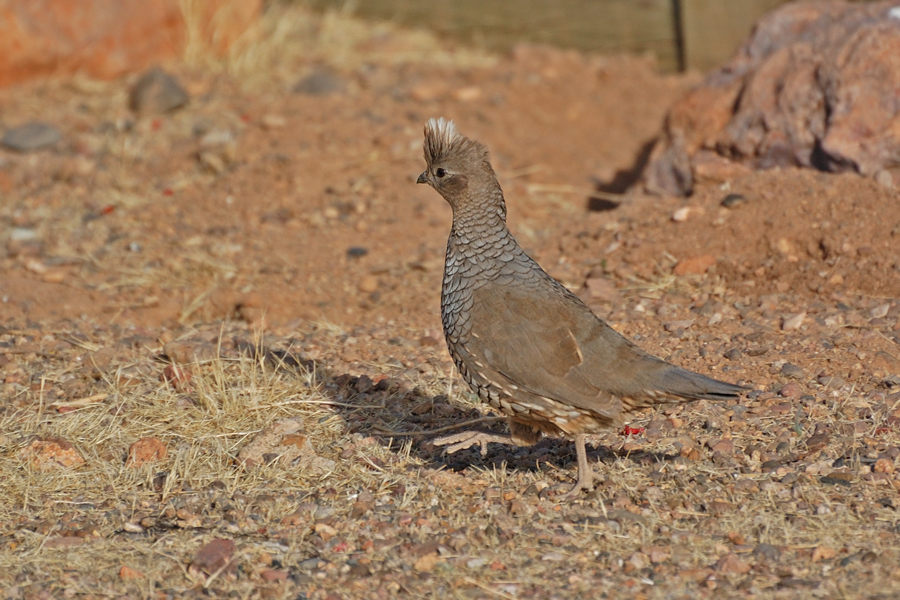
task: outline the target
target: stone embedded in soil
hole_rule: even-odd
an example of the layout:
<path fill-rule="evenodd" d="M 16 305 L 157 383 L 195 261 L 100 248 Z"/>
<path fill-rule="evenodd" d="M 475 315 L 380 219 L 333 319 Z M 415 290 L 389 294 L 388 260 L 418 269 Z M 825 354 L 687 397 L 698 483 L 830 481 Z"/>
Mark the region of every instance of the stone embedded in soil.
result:
<path fill-rule="evenodd" d="M 751 566 L 747 563 L 738 558 L 736 554 L 732 553 L 728 553 L 719 560 L 716 565 L 716 570 L 722 573 L 729 574 L 745 574 L 751 570 Z"/>
<path fill-rule="evenodd" d="M 0 140 L 0 145 L 9 149 L 21 152 L 30 152 L 54 145 L 61 140 L 61 133 L 55 126 L 40 122 L 31 122 L 20 126 L 8 129 Z"/>
<path fill-rule="evenodd" d="M 236 566 L 233 558 L 236 548 L 234 541 L 229 539 L 217 538 L 211 541 L 202 547 L 194 557 L 189 567 L 189 571 L 196 576 L 210 575 Z"/>
<path fill-rule="evenodd" d="M 800 367 L 796 365 L 790 363 L 786 363 L 781 367 L 780 373 L 787 378 L 792 379 L 800 380 L 804 378 L 805 374 L 804 370 Z"/>
<path fill-rule="evenodd" d="M 36 470 L 45 472 L 60 469 L 68 469 L 77 468 L 85 464 L 85 460 L 71 443 L 61 438 L 49 438 L 43 439 L 39 438 L 32 441 L 18 452 L 19 457 L 29 462 Z"/>
<path fill-rule="evenodd" d="M 794 331 L 798 330 L 802 325 L 806 317 L 806 312 L 801 312 L 794 315 L 785 318 L 782 325 L 782 330 L 787 332 Z"/>
<path fill-rule="evenodd" d="M 746 202 L 746 197 L 740 194 L 736 194 L 732 193 L 727 195 L 722 199 L 720 203 L 723 207 L 731 209 L 737 208 Z"/>
<path fill-rule="evenodd" d="M 188 103 L 189 97 L 187 93 L 176 78 L 159 68 L 153 68 L 147 72 L 140 78 L 131 91 L 129 103 L 132 110 L 141 114 L 159 114 L 169 112 L 182 107 Z"/>
<path fill-rule="evenodd" d="M 166 366 L 160 376 L 160 381 L 167 383 L 174 389 L 179 392 L 189 393 L 192 389 L 190 384 L 192 379 L 192 372 L 186 367 L 174 364 Z"/>
<path fill-rule="evenodd" d="M 798 383 L 794 382 L 789 382 L 782 387 L 779 391 L 779 395 L 785 398 L 793 399 L 800 398 L 803 394 L 803 389 Z"/>
<path fill-rule="evenodd" d="M 154 437 L 145 437 L 135 442 L 129 447 L 128 456 L 126 463 L 126 467 L 136 468 L 146 464 L 163 460 L 167 457 L 168 449 L 165 443 Z"/>

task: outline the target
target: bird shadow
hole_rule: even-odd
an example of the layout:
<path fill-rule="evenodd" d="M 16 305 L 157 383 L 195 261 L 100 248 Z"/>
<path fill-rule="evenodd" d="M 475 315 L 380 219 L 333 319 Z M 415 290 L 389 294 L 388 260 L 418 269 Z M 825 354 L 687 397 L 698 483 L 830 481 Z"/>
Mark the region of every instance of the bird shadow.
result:
<path fill-rule="evenodd" d="M 430 395 L 415 387 L 410 387 L 395 379 L 386 378 L 375 381 L 365 375 L 335 374 L 321 364 L 302 359 L 290 351 L 265 348 L 248 343 L 239 345 L 242 351 L 274 368 L 315 373 L 317 386 L 326 397 L 334 401 L 333 410 L 344 422 L 348 433 L 369 436 L 395 453 L 408 446 L 408 454 L 427 467 L 464 473 L 470 470 L 489 468 L 509 472 L 548 473 L 554 471 L 574 471 L 577 461 L 574 444 L 566 439 L 545 437 L 533 446 L 520 446 L 491 443 L 484 457 L 477 446 L 450 454 L 432 442 L 441 436 L 473 429 L 499 434 L 508 433 L 505 419 L 499 416 L 486 416 L 475 408 L 468 408 L 449 402 L 445 394 Z M 587 444 L 588 461 L 610 465 L 623 458 L 646 466 L 674 461 L 679 456 L 641 450 L 625 450 L 621 447 Z"/>

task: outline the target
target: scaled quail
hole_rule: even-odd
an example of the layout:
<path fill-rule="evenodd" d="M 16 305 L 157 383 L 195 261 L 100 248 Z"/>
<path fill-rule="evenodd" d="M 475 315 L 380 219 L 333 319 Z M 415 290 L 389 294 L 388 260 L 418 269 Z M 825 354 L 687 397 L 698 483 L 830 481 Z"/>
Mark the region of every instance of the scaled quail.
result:
<path fill-rule="evenodd" d="M 574 437 L 579 475 L 571 494 L 592 488 L 592 473 L 586 453 L 584 436 L 620 424 L 628 413 L 654 404 L 699 399 L 720 400 L 733 399 L 746 389 L 676 367 L 642 351 L 593 314 L 583 302 L 550 276 L 522 250 L 506 226 L 506 211 L 503 194 L 490 163 L 486 146 L 458 133 L 452 121 L 430 119 L 425 128 L 424 151 L 427 167 L 416 182 L 430 184 L 452 206 L 453 222 L 448 241 L 442 289 L 442 321 L 449 352 L 463 377 L 475 394 L 508 417 L 510 435 L 471 431 L 434 440 L 436 445 L 446 445 L 448 454 L 478 444 L 484 454 L 488 441 L 533 446 L 543 434 Z"/>

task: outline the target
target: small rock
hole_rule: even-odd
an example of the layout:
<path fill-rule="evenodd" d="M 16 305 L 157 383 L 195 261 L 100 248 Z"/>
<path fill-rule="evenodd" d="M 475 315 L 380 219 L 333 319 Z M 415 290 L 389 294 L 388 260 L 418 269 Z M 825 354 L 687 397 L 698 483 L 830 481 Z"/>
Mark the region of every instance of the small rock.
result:
<path fill-rule="evenodd" d="M 764 543 L 759 543 L 753 551 L 753 556 L 764 559 L 771 562 L 776 562 L 779 560 L 781 553 L 778 548 L 772 545 Z"/>
<path fill-rule="evenodd" d="M 823 448 L 830 442 L 830 435 L 826 433 L 819 433 L 811 436 L 806 440 L 806 445 L 809 452 L 814 452 Z"/>
<path fill-rule="evenodd" d="M 141 579 L 145 577 L 144 573 L 141 572 L 126 565 L 124 565 L 120 568 L 119 575 L 120 579 L 125 580 Z"/>
<path fill-rule="evenodd" d="M 174 364 L 166 366 L 160 376 L 160 381 L 167 383 L 178 392 L 189 393 L 191 389 L 190 383 L 192 379 L 192 373 L 188 368 Z"/>
<path fill-rule="evenodd" d="M 715 452 L 719 452 L 725 455 L 732 455 L 734 447 L 732 440 L 728 439 L 723 439 L 718 441 L 711 444 L 710 449 Z"/>
<path fill-rule="evenodd" d="M 28 152 L 51 146 L 60 141 L 61 137 L 60 131 L 55 126 L 40 122 L 32 122 L 7 130 L 0 140 L 0 145 L 12 150 L 20 152 Z"/>
<path fill-rule="evenodd" d="M 189 571 L 196 577 L 203 577 L 205 580 L 204 574 L 209 575 L 234 566 L 232 559 L 234 555 L 236 547 L 234 542 L 229 539 L 216 538 L 205 545 L 197 552 L 189 567 Z"/>
<path fill-rule="evenodd" d="M 647 554 L 651 563 L 656 564 L 662 563 L 668 560 L 671 554 L 671 549 L 667 547 L 652 547 L 648 549 Z"/>
<path fill-rule="evenodd" d="M 61 438 L 49 438 L 43 439 L 39 438 L 34 440 L 19 451 L 19 457 L 30 462 L 37 471 L 51 471 L 62 468 L 76 468 L 85 464 L 85 460 L 71 443 Z"/>
<path fill-rule="evenodd" d="M 885 458 L 880 458 L 876 460 L 872 470 L 878 473 L 885 473 L 889 474 L 894 472 L 894 464 L 892 460 Z"/>
<path fill-rule="evenodd" d="M 687 220 L 691 211 L 691 207 L 683 207 L 676 210 L 672 215 L 671 220 L 675 222 L 683 222 Z"/>
<path fill-rule="evenodd" d="M 779 391 L 779 395 L 785 398 L 790 398 L 792 399 L 801 397 L 803 394 L 803 389 L 797 382 L 791 382 L 784 385 Z"/>
<path fill-rule="evenodd" d="M 874 308 L 870 312 L 870 316 L 873 318 L 882 318 L 886 317 L 892 305 L 888 303 L 884 303 Z"/>
<path fill-rule="evenodd" d="M 790 379 L 794 379 L 799 380 L 803 379 L 805 376 L 803 369 L 796 365 L 789 363 L 785 363 L 782 367 L 780 372 L 784 376 Z"/>
<path fill-rule="evenodd" d="M 732 531 L 727 534 L 729 541 L 733 544 L 741 546 L 746 545 L 746 539 L 744 535 L 739 532 Z"/>
<path fill-rule="evenodd" d="M 749 479 L 741 479 L 736 482 L 734 488 L 735 492 L 754 493 L 759 492 L 759 487 L 755 480 Z"/>
<path fill-rule="evenodd" d="M 742 204 L 746 203 L 746 198 L 740 194 L 736 194 L 732 193 L 725 196 L 720 203 L 723 207 L 731 209 L 736 208 Z"/>
<path fill-rule="evenodd" d="M 824 546 L 819 546 L 814 549 L 812 556 L 812 562 L 819 562 L 823 560 L 828 560 L 835 557 L 836 553 L 836 550 L 832 548 Z"/>
<path fill-rule="evenodd" d="M 890 171 L 886 169 L 881 169 L 875 173 L 874 178 L 877 183 L 889 189 L 893 189 L 895 185 L 894 177 Z"/>
<path fill-rule="evenodd" d="M 844 380 L 840 379 L 840 378 L 822 374 L 817 378 L 817 382 L 821 385 L 834 389 L 838 389 L 842 388 L 845 384 Z"/>
<path fill-rule="evenodd" d="M 708 254 L 682 260 L 678 262 L 673 271 L 675 275 L 683 276 L 684 275 L 701 275 L 706 273 L 712 266 L 716 264 L 716 258 L 712 255 Z"/>
<path fill-rule="evenodd" d="M 430 553 L 423 556 L 414 562 L 413 569 L 419 573 L 428 573 L 432 572 L 438 563 L 442 560 L 440 556 L 436 553 Z"/>
<path fill-rule="evenodd" d="M 799 329 L 802 325 L 806 317 L 806 312 L 804 311 L 786 318 L 784 320 L 782 326 L 782 331 L 794 331 Z"/>
<path fill-rule="evenodd" d="M 309 75 L 297 83 L 292 90 L 295 93 L 316 96 L 323 96 L 343 91 L 346 86 L 346 82 L 340 77 L 324 69 L 315 72 Z"/>
<path fill-rule="evenodd" d="M 355 246 L 348 248 L 347 252 L 347 256 L 351 258 L 360 258 L 369 254 L 369 249 L 362 247 Z"/>
<path fill-rule="evenodd" d="M 283 583 L 287 581 L 289 573 L 287 571 L 274 569 L 268 569 L 261 572 L 260 575 L 263 580 L 268 583 Z"/>
<path fill-rule="evenodd" d="M 8 237 L 9 241 L 18 242 L 29 242 L 37 240 L 38 236 L 35 230 L 28 228 L 23 228 L 18 227 L 10 229 Z"/>
<path fill-rule="evenodd" d="M 736 348 L 732 348 L 728 350 L 722 355 L 727 359 L 732 360 L 738 360 L 742 357 L 742 352 Z"/>
<path fill-rule="evenodd" d="M 190 97 L 175 77 L 156 67 L 146 72 L 137 82 L 131 92 L 129 103 L 132 110 L 140 114 L 159 114 L 175 110 L 187 104 Z"/>
<path fill-rule="evenodd" d="M 739 559 L 735 553 L 728 553 L 719 560 L 716 565 L 716 570 L 722 573 L 731 574 L 745 574 L 751 570 L 751 566 L 747 563 Z"/>
<path fill-rule="evenodd" d="M 372 275 L 366 275 L 360 279 L 357 286 L 358 290 L 363 293 L 368 294 L 372 293 L 378 290 L 379 284 L 378 278 Z"/>
<path fill-rule="evenodd" d="M 128 452 L 128 457 L 125 463 L 126 467 L 136 468 L 148 463 L 164 460 L 167 456 L 167 445 L 155 437 L 146 437 L 138 440 L 131 445 Z"/>
<path fill-rule="evenodd" d="M 466 563 L 466 567 L 469 569 L 478 569 L 484 567 L 487 563 L 487 559 L 479 557 L 469 559 Z"/>
<path fill-rule="evenodd" d="M 641 570 L 646 568 L 650 566 L 650 558 L 645 554 L 641 552 L 635 552 L 629 557 L 628 561 L 634 568 L 636 570 Z"/>

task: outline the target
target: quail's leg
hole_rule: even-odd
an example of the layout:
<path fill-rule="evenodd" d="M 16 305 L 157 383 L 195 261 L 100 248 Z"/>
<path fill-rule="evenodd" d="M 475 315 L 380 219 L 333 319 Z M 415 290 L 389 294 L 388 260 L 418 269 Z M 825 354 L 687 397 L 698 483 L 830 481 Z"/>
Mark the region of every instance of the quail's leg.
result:
<path fill-rule="evenodd" d="M 573 488 L 562 497 L 565 498 L 571 498 L 579 494 L 582 490 L 589 491 L 593 488 L 593 473 L 590 465 L 587 459 L 584 434 L 577 434 L 574 441 L 575 445 L 578 467 L 578 475 L 577 480 Z"/>
<path fill-rule="evenodd" d="M 478 431 L 465 431 L 459 433 L 435 439 L 431 442 L 437 446 L 448 446 L 445 450 L 448 455 L 475 445 L 480 445 L 482 458 L 487 455 L 487 444 L 491 442 L 516 445 L 510 435 L 500 434 Z"/>

